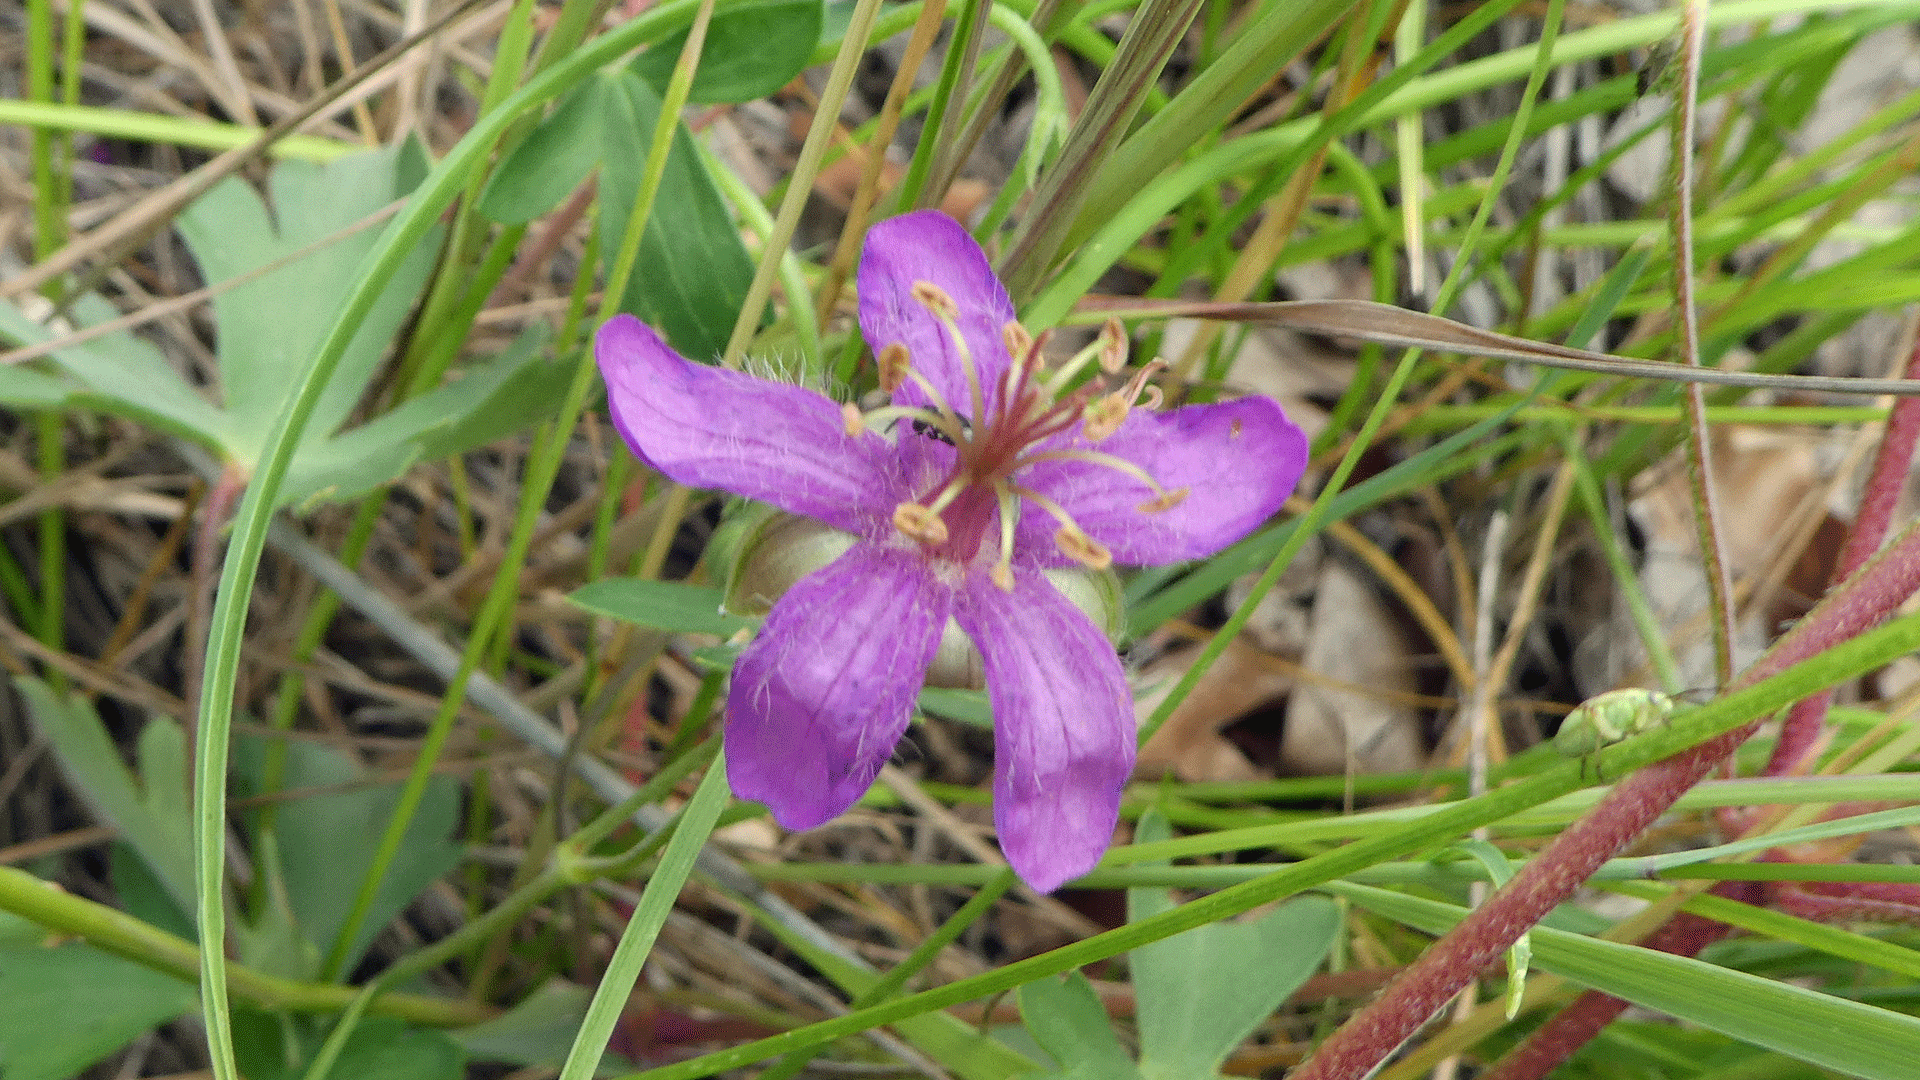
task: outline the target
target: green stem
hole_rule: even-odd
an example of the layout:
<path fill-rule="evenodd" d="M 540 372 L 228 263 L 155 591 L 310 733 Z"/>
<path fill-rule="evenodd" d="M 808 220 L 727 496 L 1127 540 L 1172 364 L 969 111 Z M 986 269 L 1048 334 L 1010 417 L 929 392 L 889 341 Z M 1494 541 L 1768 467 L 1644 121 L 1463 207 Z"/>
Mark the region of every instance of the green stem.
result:
<path fill-rule="evenodd" d="M 849 1006 L 856 1010 L 873 1006 L 891 999 L 905 984 L 907 979 L 927 966 L 964 931 L 984 915 L 1015 884 L 1016 878 L 1010 868 L 981 865 L 969 868 L 984 871 L 984 879 L 975 895 L 971 898 L 876 984 L 854 997 Z M 759 1076 L 756 1080 L 788 1080 L 803 1070 L 819 1050 L 815 1047 L 791 1052 Z"/>
<path fill-rule="evenodd" d="M 432 171 L 377 244 L 336 319 L 263 447 L 256 473 L 237 512 L 212 614 L 200 705 L 194 779 L 194 839 L 197 924 L 201 941 L 220 942 L 226 939 L 226 912 L 223 904 L 227 774 L 232 717 L 246 617 L 267 534 L 291 461 L 309 420 L 348 345 L 395 272 L 459 190 L 461 179 L 474 169 L 512 119 L 546 101 L 633 46 L 671 32 L 692 10 L 688 0 L 673 0 L 577 49 L 510 97 L 496 112 L 481 119 Z M 228 966 L 222 949 L 201 950 L 201 986 L 210 1060 L 218 1080 L 235 1080 L 231 1019 L 226 1003 Z"/>
<path fill-rule="evenodd" d="M 1438 846 L 1581 786 L 1582 764 L 1570 761 L 1549 771 L 1459 803 L 1398 829 L 1357 841 L 1179 906 L 1169 911 L 979 975 L 765 1039 L 632 1076 L 631 1080 L 692 1080 L 1003 991 L 1103 959 L 1229 917 L 1385 861 Z M 1906 617 L 1865 633 L 1773 677 L 1699 708 L 1666 728 L 1604 750 L 1603 766 L 1613 775 L 1665 758 L 1687 747 L 1745 725 L 1819 689 L 1855 677 L 1920 646 L 1920 615 Z"/>
<path fill-rule="evenodd" d="M 201 952 L 194 944 L 115 909 L 75 895 L 20 869 L 0 866 L 0 908 L 59 935 L 77 937 L 102 950 L 191 983 L 201 967 Z M 354 988 L 285 979 L 238 966 L 228 966 L 232 992 L 261 1009 L 271 1011 L 322 1012 L 346 1009 L 358 993 Z M 492 1018 L 496 1010 L 470 1001 L 406 994 L 387 994 L 374 1011 L 430 1026 L 466 1026 Z"/>
<path fill-rule="evenodd" d="M 81 132 L 121 139 L 220 151 L 246 146 L 260 137 L 261 129 L 235 124 L 95 106 L 23 100 L 0 100 L 0 124 L 27 127 L 39 132 Z M 266 153 L 277 158 L 324 162 L 358 151 L 355 145 L 315 136 L 292 135 L 279 139 Z"/>
<path fill-rule="evenodd" d="M 723 768 L 710 768 L 684 809 L 656 869 L 651 877 L 599 984 L 558 1080 L 592 1080 L 604 1049 L 628 1001 L 645 960 L 730 796 Z"/>
<path fill-rule="evenodd" d="M 590 352 L 583 352 L 558 419 L 544 428 L 534 447 L 508 549 L 468 641 L 462 660 L 425 735 L 418 756 L 348 916 L 335 939 L 321 973 L 330 980 L 340 976 L 381 883 L 400 846 L 465 699 L 467 683 L 508 623 L 518 591 L 519 572 L 526 561 L 541 510 L 564 458 L 569 436 L 577 423 L 596 369 Z M 622 253 L 603 299 L 603 309 L 616 301 L 646 224 L 677 125 L 674 120 L 685 103 L 691 81 L 690 54 L 696 63 L 713 2 L 707 0 L 699 6 L 693 30 L 682 53 L 683 71 L 677 68 L 664 96 L 661 117 L 646 166 L 647 170 L 623 239 Z M 497 115 L 511 116 L 504 106 Z M 528 85 L 529 92 L 544 79 Z"/>

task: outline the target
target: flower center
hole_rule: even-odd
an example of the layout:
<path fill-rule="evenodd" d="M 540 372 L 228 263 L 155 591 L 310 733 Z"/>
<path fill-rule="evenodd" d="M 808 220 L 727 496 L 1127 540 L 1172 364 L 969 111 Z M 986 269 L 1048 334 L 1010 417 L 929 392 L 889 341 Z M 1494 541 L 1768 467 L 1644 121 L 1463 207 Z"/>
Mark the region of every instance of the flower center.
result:
<path fill-rule="evenodd" d="M 1002 340 L 1012 361 L 1003 376 L 986 386 L 958 324 L 959 308 L 945 290 L 924 281 L 913 284 L 912 295 L 942 324 L 953 344 L 966 382 L 968 400 L 958 408 L 916 369 L 903 343 L 890 343 L 878 355 L 881 388 L 891 394 L 911 379 L 931 403 L 925 407 L 887 406 L 864 414 L 851 404 L 845 407 L 848 433 L 891 427 L 899 437 L 925 437 L 954 447 L 954 463 L 942 481 L 917 500 L 900 503 L 893 514 L 894 529 L 925 546 L 963 560 L 977 553 L 994 511 L 998 510 L 999 554 L 991 575 L 1000 588 L 1011 591 L 1013 535 L 1023 503 L 1030 503 L 1056 520 L 1055 544 L 1068 557 L 1092 569 L 1105 569 L 1112 561 L 1110 549 L 1086 533 L 1060 503 L 1018 482 L 1023 470 L 1045 461 L 1079 461 L 1120 472 L 1146 486 L 1154 496 L 1137 508 L 1143 513 L 1161 512 L 1179 504 L 1189 494 L 1186 488 L 1169 490 L 1133 461 L 1092 448 L 1118 430 L 1136 404 L 1151 409 L 1161 404 L 1161 392 L 1147 381 L 1163 364 L 1156 360 L 1126 376 L 1127 336 L 1119 320 L 1110 318 L 1095 341 L 1055 370 L 1042 373 L 1041 357 L 1047 334 L 1037 339 L 1016 321 L 1002 326 Z M 1089 447 L 1045 446 L 1051 439 L 1077 427 Z M 1068 387 L 1079 374 L 1097 362 L 1101 374 L 1079 387 Z"/>

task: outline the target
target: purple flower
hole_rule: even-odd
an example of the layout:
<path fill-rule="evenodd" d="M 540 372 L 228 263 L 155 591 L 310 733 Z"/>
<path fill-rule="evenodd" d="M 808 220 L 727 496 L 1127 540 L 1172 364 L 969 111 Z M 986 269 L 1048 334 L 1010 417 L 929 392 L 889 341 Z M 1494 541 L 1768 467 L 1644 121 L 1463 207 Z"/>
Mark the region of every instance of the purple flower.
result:
<path fill-rule="evenodd" d="M 1124 377 L 1125 339 L 1116 324 L 1061 369 L 1042 371 L 1039 344 L 1018 324 L 1008 295 L 967 231 L 935 211 L 896 216 L 871 228 L 858 274 L 859 321 L 892 404 L 865 414 L 808 389 L 686 361 L 631 315 L 601 327 L 595 343 L 615 425 L 642 461 L 682 485 L 728 491 L 815 520 L 855 537 L 847 551 L 785 592 L 736 664 L 728 700 L 725 759 L 734 792 L 764 802 L 786 828 L 810 829 L 840 814 L 865 792 L 905 731 L 926 671 L 951 619 L 979 649 L 996 724 L 995 822 L 1008 862 L 1032 887 L 1048 892 L 1093 867 L 1109 843 L 1137 742 L 1131 696 L 1108 637 L 1042 575 L 1047 569 L 1159 564 L 1206 557 L 1245 535 L 1277 510 L 1304 470 L 1307 441 L 1274 401 L 1262 397 L 1155 412 L 1149 369 Z M 1094 362 L 1102 371 L 1076 390 L 1065 387 Z"/>

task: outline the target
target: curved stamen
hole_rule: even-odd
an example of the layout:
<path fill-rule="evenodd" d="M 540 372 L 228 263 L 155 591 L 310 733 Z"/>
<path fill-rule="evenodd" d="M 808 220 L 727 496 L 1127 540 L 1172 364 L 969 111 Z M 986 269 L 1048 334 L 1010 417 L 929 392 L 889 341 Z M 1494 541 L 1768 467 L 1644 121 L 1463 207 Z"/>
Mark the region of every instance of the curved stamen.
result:
<path fill-rule="evenodd" d="M 1099 356 L 1100 368 L 1109 375 L 1115 375 L 1125 368 L 1129 352 L 1129 340 L 1124 326 L 1117 317 L 1111 316 L 1104 322 L 1100 340 L 1103 346 Z"/>
<path fill-rule="evenodd" d="M 933 407 L 933 413 L 964 432 L 968 430 L 966 418 L 962 416 L 948 404 L 935 386 L 915 369 L 908 367 L 904 372 L 928 397 Z M 961 440 L 955 440 L 955 445 L 960 445 Z"/>
<path fill-rule="evenodd" d="M 1002 483 L 994 485 L 999 506 L 1000 544 L 1000 556 L 990 572 L 990 577 L 994 584 L 1004 592 L 1012 593 L 1015 584 L 1011 567 L 1011 555 L 1013 548 L 1015 528 L 1018 518 L 1018 498 L 1010 485 Z"/>
<path fill-rule="evenodd" d="M 928 545 L 938 545 L 947 541 L 949 534 L 946 524 L 937 512 L 928 507 L 912 502 L 903 502 L 897 505 L 892 516 L 892 523 L 896 530 L 912 539 Z"/>
<path fill-rule="evenodd" d="M 1086 407 L 1085 437 L 1092 442 L 1098 443 L 1114 433 L 1123 423 L 1144 392 L 1155 405 L 1165 397 L 1157 388 L 1146 383 L 1153 373 L 1166 367 L 1165 361 L 1155 359 L 1142 367 L 1124 386 L 1095 400 Z"/>
<path fill-rule="evenodd" d="M 1108 368 L 1109 361 L 1117 356 L 1123 366 L 1126 355 L 1127 341 L 1124 328 L 1117 319 L 1110 318 L 1094 341 L 1076 353 L 1046 378 L 1043 385 L 1050 397 L 1058 397 L 1066 385 L 1091 363 L 1097 363 L 1110 374 L 1119 371 L 1118 367 Z"/>
<path fill-rule="evenodd" d="M 934 284 L 923 281 L 914 281 L 911 288 L 912 296 L 925 306 L 946 329 L 955 346 L 968 385 L 973 418 L 984 421 L 986 417 L 984 391 L 969 344 L 957 324 L 958 308 L 951 296 Z"/>
<path fill-rule="evenodd" d="M 1140 481 L 1156 495 L 1155 501 L 1141 506 L 1142 512 L 1153 512 L 1146 508 L 1165 501 L 1158 509 L 1165 509 L 1177 504 L 1186 497 L 1189 489 L 1167 489 L 1140 466 L 1120 456 L 1094 450 L 1046 450 L 1023 456 L 1016 463 L 1017 468 L 1042 461 L 1053 460 L 1081 461 L 1108 468 Z"/>
<path fill-rule="evenodd" d="M 1117 392 L 1098 397 L 1085 407 L 1083 434 L 1088 441 L 1097 444 L 1113 434 L 1124 423 L 1130 412 L 1131 404 L 1121 393 Z"/>
<path fill-rule="evenodd" d="M 1111 551 L 1087 534 L 1074 520 L 1069 512 L 1053 500 L 1033 490 L 1015 485 L 1004 485 L 1007 490 L 1033 502 L 1062 525 L 1055 535 L 1056 546 L 1068 557 L 1094 570 L 1104 570 L 1112 564 Z"/>

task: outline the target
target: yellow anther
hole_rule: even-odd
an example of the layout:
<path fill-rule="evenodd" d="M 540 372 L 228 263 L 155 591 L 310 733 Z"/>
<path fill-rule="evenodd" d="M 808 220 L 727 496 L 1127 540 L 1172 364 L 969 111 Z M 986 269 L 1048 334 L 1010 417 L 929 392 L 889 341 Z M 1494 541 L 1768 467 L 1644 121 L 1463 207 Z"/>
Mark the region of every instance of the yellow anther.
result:
<path fill-rule="evenodd" d="M 1093 570 L 1105 570 L 1112 564 L 1112 555 L 1109 549 L 1074 526 L 1066 525 L 1055 533 L 1056 546 L 1067 557 Z"/>
<path fill-rule="evenodd" d="M 1110 316 L 1104 325 L 1100 336 L 1099 366 L 1110 375 L 1119 373 L 1126 365 L 1129 349 L 1129 339 L 1124 326 L 1117 317 Z"/>
<path fill-rule="evenodd" d="M 946 542 L 949 534 L 944 521 L 936 511 L 917 503 L 904 502 L 897 505 L 891 522 L 900 533 L 925 544 L 936 545 Z"/>
<path fill-rule="evenodd" d="M 1130 412 L 1130 406 L 1126 397 L 1119 392 L 1099 397 L 1085 405 L 1083 434 L 1089 441 L 1098 443 L 1114 433 L 1126 419 Z"/>
<path fill-rule="evenodd" d="M 1034 344 L 1033 336 L 1018 321 L 1009 321 L 1002 326 L 1003 343 L 1007 349 L 1010 356 L 1017 361 L 1027 357 Z"/>
<path fill-rule="evenodd" d="M 877 357 L 877 362 L 880 388 L 888 394 L 895 392 L 907 379 L 910 368 L 910 357 L 906 346 L 898 341 L 883 347 Z"/>
<path fill-rule="evenodd" d="M 943 289 L 932 283 L 924 281 L 914 281 L 911 287 L 911 295 L 937 318 L 947 321 L 956 321 L 959 316 L 959 308 L 951 296 Z"/>
<path fill-rule="evenodd" d="M 858 407 L 850 402 L 842 405 L 842 412 L 844 428 L 847 435 L 851 437 L 857 436 L 863 432 L 865 428 L 864 415 Z"/>
<path fill-rule="evenodd" d="M 1005 562 L 995 563 L 990 572 L 990 581 L 1003 592 L 1012 593 L 1015 587 L 1015 580 L 1010 565 Z"/>
<path fill-rule="evenodd" d="M 1142 513 L 1159 513 L 1173 508 L 1183 503 L 1190 493 L 1190 488 L 1181 488 L 1166 491 L 1157 497 L 1139 505 L 1136 509 Z"/>

